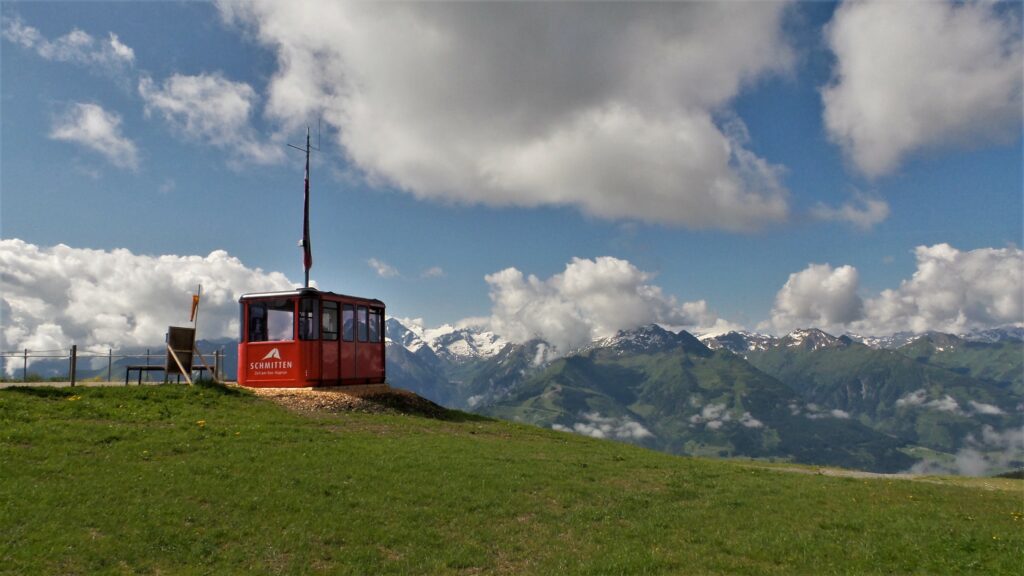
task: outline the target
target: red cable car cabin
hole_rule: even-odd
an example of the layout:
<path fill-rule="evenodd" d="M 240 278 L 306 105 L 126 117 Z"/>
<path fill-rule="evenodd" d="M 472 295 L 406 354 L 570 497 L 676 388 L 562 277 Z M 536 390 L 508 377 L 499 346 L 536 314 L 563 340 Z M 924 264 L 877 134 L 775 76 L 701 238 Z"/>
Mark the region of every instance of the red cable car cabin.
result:
<path fill-rule="evenodd" d="M 252 387 L 302 387 L 381 383 L 385 382 L 384 303 L 379 300 L 354 297 L 306 288 L 293 291 L 246 294 L 240 297 L 241 327 L 238 360 L 238 383 Z"/>

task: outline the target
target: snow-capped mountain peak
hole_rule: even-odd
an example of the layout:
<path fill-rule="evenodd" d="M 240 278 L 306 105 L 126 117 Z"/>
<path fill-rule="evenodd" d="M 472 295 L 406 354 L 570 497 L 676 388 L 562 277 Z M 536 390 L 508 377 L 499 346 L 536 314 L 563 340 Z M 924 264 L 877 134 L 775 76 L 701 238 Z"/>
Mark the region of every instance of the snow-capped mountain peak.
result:
<path fill-rule="evenodd" d="M 645 353 L 656 352 L 676 348 L 683 348 L 693 352 L 707 352 L 706 346 L 693 336 L 684 331 L 676 333 L 667 330 L 655 324 L 652 324 L 629 330 L 620 330 L 613 336 L 596 340 L 579 352 L 597 349 L 614 349 L 618 354 L 629 353 Z"/>
<path fill-rule="evenodd" d="M 713 350 L 725 349 L 742 356 L 749 352 L 766 350 L 774 346 L 778 339 L 770 335 L 738 331 L 733 331 L 713 336 L 703 336 L 699 339 L 709 348 Z"/>
<path fill-rule="evenodd" d="M 997 343 L 1005 341 L 1024 341 L 1024 326 L 1014 326 L 1010 325 L 992 329 L 979 330 L 960 335 L 961 339 L 974 342 Z"/>
<path fill-rule="evenodd" d="M 414 353 L 427 344 L 422 339 L 422 328 L 411 322 L 407 324 L 396 318 L 390 317 L 385 320 L 385 342 L 391 341 L 401 346 Z"/>
<path fill-rule="evenodd" d="M 499 353 L 510 342 L 490 331 L 480 330 L 473 328 L 461 328 L 440 335 L 426 343 L 439 355 L 458 359 L 473 358 L 489 358 Z"/>
<path fill-rule="evenodd" d="M 778 345 L 789 347 L 797 347 L 813 351 L 815 351 L 825 348 L 841 346 L 848 344 L 852 341 L 850 338 L 833 336 L 815 328 L 808 329 L 799 329 L 789 333 L 778 341 Z"/>
<path fill-rule="evenodd" d="M 414 353 L 426 346 L 439 356 L 457 360 L 472 358 L 488 358 L 498 354 L 509 342 L 492 332 L 471 327 L 459 328 L 450 324 L 430 329 L 424 328 L 421 320 L 389 317 L 385 324 L 386 338 Z"/>
<path fill-rule="evenodd" d="M 908 344 L 921 335 L 905 331 L 903 332 L 898 332 L 888 336 L 869 336 L 854 334 L 846 334 L 847 337 L 854 341 L 874 349 L 896 349 Z"/>
<path fill-rule="evenodd" d="M 846 334 L 850 339 L 876 349 L 898 349 L 927 337 L 937 348 L 951 349 L 964 341 L 971 342 L 996 343 L 1006 341 L 1024 341 L 1024 327 L 1014 326 L 1006 326 L 998 328 L 982 330 L 956 335 L 934 331 L 921 333 L 904 331 L 895 333 L 889 336 L 866 336 L 854 334 Z"/>

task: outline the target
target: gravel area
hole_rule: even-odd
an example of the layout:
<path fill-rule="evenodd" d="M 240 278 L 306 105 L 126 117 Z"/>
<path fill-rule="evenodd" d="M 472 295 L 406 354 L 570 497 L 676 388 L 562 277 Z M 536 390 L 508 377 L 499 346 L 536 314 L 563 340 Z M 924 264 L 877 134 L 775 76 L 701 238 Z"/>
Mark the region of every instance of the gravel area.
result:
<path fill-rule="evenodd" d="M 449 410 L 406 390 L 381 386 L 379 387 L 361 387 L 354 389 L 349 387 L 313 388 L 246 388 L 256 395 L 270 400 L 293 410 L 308 413 L 340 413 L 347 412 L 370 413 L 410 414 L 435 418 L 446 418 L 449 414 Z"/>

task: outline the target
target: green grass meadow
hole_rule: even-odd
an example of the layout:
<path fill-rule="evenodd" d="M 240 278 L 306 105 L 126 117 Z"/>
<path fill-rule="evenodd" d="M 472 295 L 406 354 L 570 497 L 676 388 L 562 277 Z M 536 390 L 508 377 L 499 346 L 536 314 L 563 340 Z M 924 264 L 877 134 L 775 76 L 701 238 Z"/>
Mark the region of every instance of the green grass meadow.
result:
<path fill-rule="evenodd" d="M 1024 569 L 1024 482 L 1004 479 L 932 478 L 921 480 L 843 478 L 771 469 L 760 463 L 682 458 L 606 441 L 456 413 L 444 420 L 401 415 L 341 414 L 303 416 L 234 388 L 162 385 L 149 387 L 0 390 L 0 574 L 597 574 L 1021 574 Z"/>

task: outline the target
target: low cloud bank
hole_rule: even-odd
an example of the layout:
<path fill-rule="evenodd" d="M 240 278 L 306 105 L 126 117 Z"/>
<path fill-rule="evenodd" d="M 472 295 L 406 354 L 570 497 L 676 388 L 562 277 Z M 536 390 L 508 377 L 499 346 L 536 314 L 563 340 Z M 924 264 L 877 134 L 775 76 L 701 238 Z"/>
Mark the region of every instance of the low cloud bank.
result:
<path fill-rule="evenodd" d="M 958 451 L 953 460 L 949 462 L 921 462 L 912 467 L 909 472 L 923 474 L 955 474 L 969 476 L 985 476 L 1009 467 L 1020 467 L 1024 461 L 1024 429 L 1018 427 L 1000 431 L 989 425 L 984 425 L 980 435 L 968 434 L 964 441 L 965 447 Z"/>
<path fill-rule="evenodd" d="M 961 406 L 953 397 L 947 394 L 930 399 L 926 390 L 922 388 L 907 394 L 895 401 L 896 408 L 917 408 L 948 412 L 959 415 L 975 416 L 980 415 L 1005 415 L 1004 411 L 995 405 L 969 400 L 965 406 Z"/>
<path fill-rule="evenodd" d="M 204 336 L 234 336 L 237 331 L 236 297 L 243 292 L 291 289 L 292 283 L 282 274 L 249 268 L 222 250 L 203 256 L 146 256 L 123 249 L 109 251 L 81 249 L 61 245 L 45 248 L 14 239 L 0 241 L 2 279 L 0 344 L 5 350 L 62 348 L 74 343 L 90 349 L 160 343 L 167 325 L 186 321 L 188 295 L 199 282 L 204 285 Z M 905 330 L 961 333 L 1024 321 L 1024 251 L 1014 247 L 960 251 L 946 244 L 917 247 L 917 271 L 897 288 L 882 291 L 875 299 L 860 297 L 858 271 L 852 266 L 813 265 L 791 276 L 776 297 L 771 319 L 758 327 L 783 331 L 812 325 L 836 333 L 888 334 Z M 464 327 L 488 331 L 508 341 L 523 342 L 539 337 L 553 346 L 552 354 L 563 354 L 618 332 L 656 323 L 676 331 L 683 329 L 696 333 L 714 333 L 741 328 L 717 316 L 704 300 L 681 302 L 653 282 L 654 275 L 623 259 L 607 256 L 591 259 L 573 258 L 559 274 L 543 279 L 511 267 L 485 276 L 492 303 L 490 316 L 469 318 L 431 331 L 450 331 Z M 996 407 L 980 404 L 960 406 L 953 400 L 930 399 L 933 408 L 992 415 Z M 428 329 L 416 322 L 424 336 Z"/>
<path fill-rule="evenodd" d="M 728 411 L 725 404 L 720 404 L 712 403 L 702 407 L 701 412 L 690 417 L 689 422 L 694 425 L 698 425 L 703 424 L 708 430 L 718 430 L 725 424 L 731 422 L 736 422 L 745 427 L 750 428 L 759 428 L 763 427 L 763 423 L 759 420 L 755 418 L 748 412 L 744 412 L 737 417 L 730 411 Z"/>
<path fill-rule="evenodd" d="M 600 439 L 639 440 L 655 436 L 649 430 L 639 423 L 627 417 L 616 418 L 603 416 L 596 412 L 582 414 L 582 420 L 567 426 L 553 423 L 552 428 L 559 431 L 572 432 Z"/>
<path fill-rule="evenodd" d="M 203 288 L 199 334 L 201 338 L 236 337 L 239 331 L 237 300 L 242 293 L 293 289 L 293 285 L 283 274 L 245 267 L 241 261 L 220 249 L 206 256 L 140 255 L 125 249 L 108 251 L 72 248 L 65 245 L 41 247 L 16 239 L 0 241 L 0 346 L 4 350 L 64 350 L 74 343 L 82 350 L 101 351 L 133 346 L 147 346 L 163 341 L 168 325 L 188 325 L 191 295 L 200 283 Z"/>

